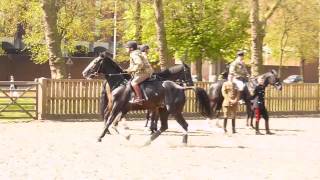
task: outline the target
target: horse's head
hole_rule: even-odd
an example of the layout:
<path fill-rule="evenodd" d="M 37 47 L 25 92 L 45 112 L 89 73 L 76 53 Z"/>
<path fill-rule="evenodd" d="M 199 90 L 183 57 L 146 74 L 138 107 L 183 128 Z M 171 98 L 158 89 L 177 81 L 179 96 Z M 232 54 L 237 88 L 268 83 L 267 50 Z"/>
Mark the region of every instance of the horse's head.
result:
<path fill-rule="evenodd" d="M 84 78 L 89 79 L 93 78 L 93 77 L 97 76 L 102 66 L 103 58 L 100 56 L 97 57 L 91 61 L 87 67 L 83 70 L 82 74 Z"/>
<path fill-rule="evenodd" d="M 187 64 L 183 63 L 183 71 L 182 76 L 183 76 L 182 78 L 184 82 L 185 82 L 187 86 L 194 86 L 194 85 L 191 74 L 191 70 L 189 66 Z"/>
<path fill-rule="evenodd" d="M 263 75 L 264 80 L 265 78 L 265 83 L 263 83 L 267 86 L 268 84 L 272 85 L 278 90 L 282 90 L 282 85 L 277 73 L 275 70 L 271 70 L 271 71 Z"/>
<path fill-rule="evenodd" d="M 96 76 L 100 73 L 106 75 L 104 76 L 108 76 L 110 74 L 119 74 L 123 72 L 123 71 L 112 59 L 112 55 L 109 53 L 105 51 L 106 52 L 101 53 L 98 57 L 91 61 L 87 67 L 86 67 L 82 73 L 84 78 L 90 79 Z"/>

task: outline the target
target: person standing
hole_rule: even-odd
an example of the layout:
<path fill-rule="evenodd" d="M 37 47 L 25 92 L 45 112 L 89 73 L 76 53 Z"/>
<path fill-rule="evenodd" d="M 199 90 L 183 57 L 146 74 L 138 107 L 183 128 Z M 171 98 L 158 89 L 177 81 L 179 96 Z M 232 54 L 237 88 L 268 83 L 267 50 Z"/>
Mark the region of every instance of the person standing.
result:
<path fill-rule="evenodd" d="M 257 136 L 258 135 L 262 135 L 259 130 L 259 120 L 261 119 L 261 115 L 265 120 L 265 122 L 266 134 L 270 134 L 268 135 L 274 134 L 270 132 L 269 125 L 269 119 L 268 112 L 265 106 L 265 91 L 264 78 L 262 77 L 258 77 L 258 86 L 256 86 L 253 92 L 253 94 L 252 107 L 255 114 L 256 120 L 255 127 Z"/>
<path fill-rule="evenodd" d="M 223 104 L 222 105 L 224 116 L 224 131 L 227 132 L 226 126 L 227 128 L 227 122 L 228 118 L 231 118 L 232 120 L 232 132 L 236 134 L 235 125 L 236 113 L 238 105 L 238 102 L 240 94 L 238 89 L 236 85 L 233 81 L 233 76 L 228 75 L 228 81 L 224 82 L 222 86 L 222 94 L 224 98 Z"/>

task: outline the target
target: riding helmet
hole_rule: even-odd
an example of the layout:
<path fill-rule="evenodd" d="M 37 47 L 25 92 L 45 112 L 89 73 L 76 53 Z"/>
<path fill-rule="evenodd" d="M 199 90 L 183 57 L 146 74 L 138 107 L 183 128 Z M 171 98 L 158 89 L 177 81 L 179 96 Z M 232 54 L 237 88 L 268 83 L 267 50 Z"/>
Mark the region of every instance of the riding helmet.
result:
<path fill-rule="evenodd" d="M 145 52 L 151 48 L 147 45 L 145 44 L 140 46 L 140 50 L 143 52 Z"/>
<path fill-rule="evenodd" d="M 127 48 L 131 48 L 135 50 L 138 48 L 138 45 L 136 41 L 128 41 L 125 46 Z"/>

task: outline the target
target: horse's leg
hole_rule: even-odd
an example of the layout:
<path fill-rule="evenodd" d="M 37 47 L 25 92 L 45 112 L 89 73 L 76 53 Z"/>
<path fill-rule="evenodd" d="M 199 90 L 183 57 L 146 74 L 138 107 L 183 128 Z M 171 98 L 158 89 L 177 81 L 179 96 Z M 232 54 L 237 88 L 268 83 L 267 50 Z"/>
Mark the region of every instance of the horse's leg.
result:
<path fill-rule="evenodd" d="M 220 118 L 219 120 L 220 112 L 220 110 L 218 110 L 216 116 L 216 126 L 220 128 L 222 128 L 222 127 L 219 123 Z"/>
<path fill-rule="evenodd" d="M 144 127 L 148 127 L 148 123 L 150 119 L 150 110 L 148 110 L 146 116 L 146 122 Z M 152 122 L 151 123 L 152 125 Z"/>
<path fill-rule="evenodd" d="M 101 134 L 98 139 L 98 142 L 101 142 L 102 138 L 107 134 L 111 134 L 109 130 L 106 125 L 108 118 L 110 113 L 109 112 L 105 112 L 106 114 L 105 113 L 103 120 L 104 118 L 104 124 L 105 126 L 103 132 Z"/>
<path fill-rule="evenodd" d="M 159 118 L 159 114 L 158 109 L 156 109 L 152 111 L 151 116 L 151 122 L 150 127 L 151 133 L 155 133 L 158 129 L 157 128 L 157 123 Z"/>
<path fill-rule="evenodd" d="M 118 113 L 120 111 L 116 110 L 116 105 L 117 107 L 116 103 L 113 107 L 111 112 L 108 112 L 106 117 L 104 118 L 107 118 L 105 125 L 105 127 L 102 133 L 98 139 L 98 142 L 101 142 L 102 139 L 109 130 L 108 130 L 110 125 L 113 123 L 114 119 Z"/>
<path fill-rule="evenodd" d="M 169 114 L 165 108 L 161 108 L 160 107 L 159 112 L 160 117 L 161 125 L 160 129 L 156 131 L 156 132 L 152 134 L 150 138 L 144 145 L 145 146 L 150 145 L 152 141 L 156 139 L 161 133 L 168 129 L 168 118 Z"/>
<path fill-rule="evenodd" d="M 174 115 L 177 122 L 181 125 L 184 130 L 183 135 L 183 139 L 182 143 L 185 145 L 187 145 L 188 137 L 188 124 L 182 115 L 180 111 L 179 113 L 178 113 Z"/>
<path fill-rule="evenodd" d="M 124 126 L 122 130 L 121 127 L 119 130 L 118 128 L 118 123 L 122 120 L 126 118 L 122 118 L 123 114 L 121 111 L 115 118 L 112 128 L 120 135 L 124 137 L 126 140 L 130 140 L 130 136 L 132 136 L 128 133 L 127 132 L 125 127 Z"/>

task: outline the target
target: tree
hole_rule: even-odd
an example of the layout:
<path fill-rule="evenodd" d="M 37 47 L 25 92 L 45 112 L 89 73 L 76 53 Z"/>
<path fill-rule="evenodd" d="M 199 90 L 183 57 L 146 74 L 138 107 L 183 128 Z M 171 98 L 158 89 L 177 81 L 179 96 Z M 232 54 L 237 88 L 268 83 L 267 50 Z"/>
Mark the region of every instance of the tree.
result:
<path fill-rule="evenodd" d="M 168 52 L 166 35 L 165 22 L 163 9 L 163 5 L 162 0 L 153 0 L 153 3 L 156 20 L 157 38 L 158 45 L 159 51 L 159 55 L 160 67 L 162 70 L 167 68 L 173 65 L 174 63 L 172 59 L 170 57 Z"/>
<path fill-rule="evenodd" d="M 316 18 L 320 12 L 320 8 L 315 2 L 311 0 L 307 0 L 302 3 L 301 1 L 297 0 L 285 0 L 282 4 L 277 12 L 271 20 L 272 22 L 268 28 L 269 33 L 267 34 L 266 41 L 272 49 L 272 54 L 274 58 L 280 59 L 280 66 L 283 58 L 291 60 L 300 60 L 300 73 L 303 77 L 304 73 L 304 63 L 314 61 L 318 55 L 318 45 L 319 41 L 318 37 L 319 27 L 318 19 Z"/>
<path fill-rule="evenodd" d="M 266 28 L 268 20 L 270 19 L 279 6 L 282 0 L 276 0 L 276 1 L 272 7 L 267 12 L 264 16 L 260 18 L 260 5 L 259 0 L 251 0 L 250 22 L 251 24 L 251 37 L 252 41 L 251 50 L 251 62 L 252 64 L 251 69 L 251 73 L 254 77 L 255 76 L 259 75 L 262 71 L 263 55 L 262 56 L 263 50 L 263 44 L 264 38 L 266 34 Z"/>
<path fill-rule="evenodd" d="M 66 69 L 66 65 L 64 60 L 62 57 L 61 44 L 62 38 L 61 34 L 59 34 L 57 26 L 58 16 L 58 12 L 60 8 L 57 0 L 43 0 L 43 4 L 42 7 L 44 12 L 45 26 L 46 44 L 48 49 L 49 55 L 49 64 L 51 72 L 51 78 L 54 79 L 63 79 L 67 77 Z"/>
<path fill-rule="evenodd" d="M 196 72 L 199 80 L 202 80 L 202 61 L 205 60 L 212 60 L 211 61 L 224 59 L 230 61 L 234 58 L 237 50 L 247 46 L 248 33 L 246 31 L 249 26 L 248 21 L 248 13 L 243 9 L 245 5 L 241 2 L 237 1 L 228 2 L 220 0 L 213 0 L 203 1 L 196 3 L 191 0 L 184 0 L 181 2 L 170 2 L 168 10 L 168 22 L 167 26 L 168 30 L 168 39 L 170 47 L 170 50 L 175 52 L 176 58 L 179 58 L 189 62 L 196 62 Z"/>
<path fill-rule="evenodd" d="M 142 28 L 141 12 L 141 4 L 140 0 L 135 0 L 135 40 L 139 43 L 143 42 L 142 41 L 142 30 L 143 26 Z"/>
<path fill-rule="evenodd" d="M 278 12 L 271 18 L 272 23 L 268 27 L 268 33 L 265 40 L 268 46 L 272 47 L 272 57 L 279 60 L 279 61 L 278 75 L 280 79 L 282 75 L 282 68 L 284 60 L 284 59 L 293 58 L 289 56 L 288 56 L 290 51 L 292 51 L 292 50 L 288 45 L 288 41 L 290 32 L 294 27 L 296 19 L 297 20 L 295 16 L 290 15 L 286 9 L 288 5 L 286 4 L 288 1 L 286 3 L 282 3 L 282 4 L 279 8 Z"/>

